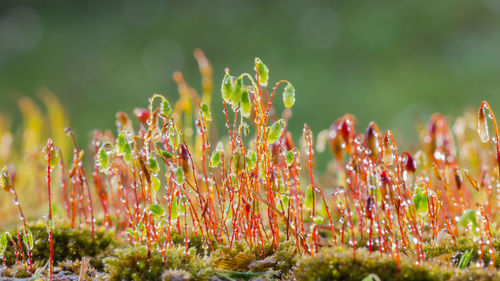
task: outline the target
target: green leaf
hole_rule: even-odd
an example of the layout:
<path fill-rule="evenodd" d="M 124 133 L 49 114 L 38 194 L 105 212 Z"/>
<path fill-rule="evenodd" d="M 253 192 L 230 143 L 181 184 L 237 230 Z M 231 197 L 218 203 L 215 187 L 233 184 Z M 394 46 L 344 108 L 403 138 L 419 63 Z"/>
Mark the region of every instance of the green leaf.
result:
<path fill-rule="evenodd" d="M 313 208 L 313 202 L 314 190 L 312 185 L 309 185 L 307 189 L 306 188 L 305 200 L 304 204 L 306 208 L 311 209 Z"/>
<path fill-rule="evenodd" d="M 24 232 L 23 233 L 23 242 L 27 249 L 32 250 L 33 250 L 34 243 L 33 242 L 33 235 L 29 228 Z"/>
<path fill-rule="evenodd" d="M 182 171 L 182 167 L 177 167 L 176 171 L 175 172 L 175 178 L 178 184 L 183 184 L 185 179 L 183 169 Z"/>
<path fill-rule="evenodd" d="M 291 150 L 287 152 L 286 157 L 286 163 L 288 167 L 291 167 L 295 159 L 295 154 L 293 150 Z"/>
<path fill-rule="evenodd" d="M 268 82 L 269 75 L 269 71 L 268 67 L 264 64 L 260 58 L 256 58 L 255 60 L 257 65 L 257 72 L 259 76 L 259 81 L 262 86 L 266 87 Z"/>
<path fill-rule="evenodd" d="M 244 88 L 241 95 L 241 99 L 240 108 L 242 116 L 246 117 L 247 118 L 250 116 L 252 105 L 247 87 L 244 87 Z"/>
<path fill-rule="evenodd" d="M 267 139 L 269 143 L 269 144 L 273 144 L 275 142 L 280 138 L 283 133 L 285 125 L 285 121 L 282 119 L 280 119 L 272 124 L 272 125 L 268 127 L 268 132 Z"/>
<path fill-rule="evenodd" d="M 213 168 L 218 167 L 221 161 L 221 154 L 219 150 L 217 150 L 213 152 L 210 159 L 210 166 Z"/>
<path fill-rule="evenodd" d="M 295 90 L 292 84 L 288 84 L 285 88 L 284 90 L 283 97 L 284 106 L 287 108 L 291 108 L 294 104 L 295 102 Z"/>
<path fill-rule="evenodd" d="M 4 232 L 4 233 L 0 235 L 0 258 L 3 257 L 4 254 L 7 247 L 8 242 L 7 237 L 8 233 L 6 232 Z"/>
<path fill-rule="evenodd" d="M 151 158 L 148 158 L 148 165 L 150 169 L 153 174 L 157 174 L 159 171 L 159 166 L 157 161 L 153 157 L 149 157 Z"/>
<path fill-rule="evenodd" d="M 169 102 L 165 99 L 163 99 L 161 106 L 162 113 L 166 116 L 169 117 L 173 112 L 173 111 L 172 107 L 171 107 Z"/>
<path fill-rule="evenodd" d="M 233 95 L 234 87 L 233 77 L 228 73 L 227 71 L 223 79 L 221 89 L 223 99 L 226 103 L 230 103 L 232 95 Z"/>
<path fill-rule="evenodd" d="M 206 103 L 202 103 L 201 106 L 201 113 L 204 118 L 208 121 L 212 121 L 211 113 L 209 107 Z"/>
<path fill-rule="evenodd" d="M 158 193 L 158 190 L 159 192 L 161 185 L 161 181 L 157 178 L 159 177 L 153 176 L 151 177 L 153 190 L 156 192 L 154 193 Z"/>
<path fill-rule="evenodd" d="M 151 204 L 148 206 L 151 212 L 156 216 L 162 216 L 164 213 L 164 211 L 163 207 L 157 204 Z"/>
<path fill-rule="evenodd" d="M 417 190 L 413 197 L 413 202 L 415 206 L 417 212 L 422 213 L 424 213 L 428 211 L 428 202 L 427 195 L 425 190 Z"/>
<path fill-rule="evenodd" d="M 463 269 L 467 267 L 471 259 L 472 255 L 472 250 L 469 250 L 469 251 L 462 255 L 462 256 L 458 264 L 458 267 L 461 269 Z"/>

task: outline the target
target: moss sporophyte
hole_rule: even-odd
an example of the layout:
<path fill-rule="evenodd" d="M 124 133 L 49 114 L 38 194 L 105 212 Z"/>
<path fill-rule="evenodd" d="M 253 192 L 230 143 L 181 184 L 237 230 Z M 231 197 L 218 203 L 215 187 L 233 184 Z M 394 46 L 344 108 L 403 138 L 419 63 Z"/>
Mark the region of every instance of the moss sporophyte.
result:
<path fill-rule="evenodd" d="M 468 112 L 452 124 L 441 114 L 432 115 L 428 124 L 418 128 L 421 144 L 411 151 L 404 151 L 391 131 L 383 131 L 373 122 L 361 133 L 355 116 L 348 114 L 334 121 L 330 129 L 315 134 L 306 123 L 300 135 L 294 137 L 288 127 L 296 101 L 295 88 L 288 80 L 279 80 L 272 88 L 270 70 L 260 58 L 255 59 L 252 73 L 234 74 L 227 68 L 220 87 L 223 115 L 212 109 L 213 75 L 211 65 L 199 49 L 194 52 L 202 75 L 201 93 L 191 87 L 180 72 L 172 75 L 179 88 L 179 100 L 173 103 L 160 94 L 153 94 L 146 107 L 133 110 L 134 120 L 125 112 L 116 113 L 117 131 L 94 130 L 91 146 L 78 148 L 75 133 L 63 126 L 65 118 L 56 98 L 46 91 L 44 96 L 53 136 L 41 136 L 43 124 L 35 122 L 43 112 L 25 114 L 25 124 L 21 150 L 9 145 L 11 156 L 1 158 L 0 186 L 2 190 L 2 212 L 13 213 L 15 207 L 21 220 L 20 226 L 0 233 L 0 276 L 25 277 L 64 280 L 77 277 L 83 280 L 441 280 L 498 279 L 498 199 L 500 182 L 500 152 L 496 119 L 488 102 L 481 103 L 478 114 Z M 327 145 L 333 155 L 324 175 L 317 174 L 315 154 L 322 152 Z M 0 119 L 0 140 L 13 135 Z M 33 101 L 24 98 L 21 110 L 37 108 Z M 45 214 L 42 222 L 28 222 L 37 211 Z M 283 106 L 274 107 L 276 94 L 283 96 Z M 225 133 L 218 132 L 217 122 L 225 123 Z M 27 195 L 38 194 L 42 200 L 30 201 Z M 31 166 L 21 155 L 31 152 Z"/>

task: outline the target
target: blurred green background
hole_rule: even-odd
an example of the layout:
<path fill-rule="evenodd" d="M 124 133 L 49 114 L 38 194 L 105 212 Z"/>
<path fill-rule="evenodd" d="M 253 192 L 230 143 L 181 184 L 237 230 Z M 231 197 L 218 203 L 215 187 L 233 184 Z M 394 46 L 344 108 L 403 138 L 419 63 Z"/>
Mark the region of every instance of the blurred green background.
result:
<path fill-rule="evenodd" d="M 216 86 L 214 105 L 217 112 L 221 111 L 219 87 L 225 66 L 235 73 L 252 71 L 253 60 L 257 55 L 269 66 L 271 82 L 286 78 L 293 83 L 298 94 L 290 127 L 293 132 L 300 134 L 304 121 L 317 133 L 345 113 L 355 113 L 363 130 L 371 119 L 377 121 L 382 129 L 393 128 L 398 135 L 411 141 L 414 134 L 413 125 L 416 118 L 426 119 L 434 111 L 455 117 L 470 106 L 477 108 L 483 98 L 489 100 L 494 110 L 500 110 L 500 6 L 499 0 L 381 1 L 374 0 L 340 1 L 240 1 L 230 0 L 190 1 L 88 0 L 84 1 L 54 0 L 1 0 L 0 5 L 0 112 L 13 116 L 14 122 L 19 123 L 16 101 L 23 95 L 34 96 L 41 87 L 46 86 L 57 95 L 66 108 L 73 128 L 86 143 L 87 131 L 97 128 L 114 128 L 114 113 L 119 110 L 130 112 L 136 107 L 146 107 L 148 96 L 157 91 L 174 100 L 178 92 L 172 78 L 172 71 L 180 70 L 191 84 L 200 88 L 200 76 L 192 51 L 196 48 L 202 48 L 214 67 Z"/>

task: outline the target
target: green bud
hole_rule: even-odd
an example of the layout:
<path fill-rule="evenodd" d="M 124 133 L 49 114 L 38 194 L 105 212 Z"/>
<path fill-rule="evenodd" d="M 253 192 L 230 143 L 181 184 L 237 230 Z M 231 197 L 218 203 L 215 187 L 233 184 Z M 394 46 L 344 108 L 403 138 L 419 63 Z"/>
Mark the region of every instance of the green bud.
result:
<path fill-rule="evenodd" d="M 283 97 L 284 106 L 287 108 L 291 108 L 294 104 L 295 102 L 295 90 L 292 84 L 288 84 L 285 88 L 284 90 Z"/>
<path fill-rule="evenodd" d="M 268 127 L 268 132 L 267 139 L 269 144 L 272 144 L 278 140 L 281 136 L 285 127 L 285 121 L 282 119 L 280 119 L 272 124 L 272 125 Z"/>
<path fill-rule="evenodd" d="M 163 99 L 161 106 L 162 113 L 166 116 L 168 117 L 169 116 L 173 113 L 173 111 L 172 107 L 171 107 L 169 102 L 165 99 Z"/>
<path fill-rule="evenodd" d="M 201 106 L 201 115 L 208 121 L 212 121 L 211 113 L 209 107 L 206 103 L 202 103 Z"/>
<path fill-rule="evenodd" d="M 255 61 L 256 61 L 257 69 L 256 69 L 259 76 L 259 80 L 261 85 L 265 87 L 267 86 L 269 75 L 269 71 L 268 67 L 264 64 L 260 58 L 256 58 Z"/>
<path fill-rule="evenodd" d="M 241 100 L 240 107 L 241 113 L 244 117 L 248 118 L 250 116 L 252 105 L 247 87 L 244 87 L 244 88 L 241 95 Z"/>
<path fill-rule="evenodd" d="M 234 84 L 233 77 L 227 72 L 224 77 L 222 83 L 221 89 L 223 100 L 227 103 L 229 103 L 233 94 L 234 88 Z"/>
<path fill-rule="evenodd" d="M 157 204 L 151 204 L 148 206 L 150 211 L 156 216 L 162 216 L 164 214 L 164 210 L 163 207 Z"/>

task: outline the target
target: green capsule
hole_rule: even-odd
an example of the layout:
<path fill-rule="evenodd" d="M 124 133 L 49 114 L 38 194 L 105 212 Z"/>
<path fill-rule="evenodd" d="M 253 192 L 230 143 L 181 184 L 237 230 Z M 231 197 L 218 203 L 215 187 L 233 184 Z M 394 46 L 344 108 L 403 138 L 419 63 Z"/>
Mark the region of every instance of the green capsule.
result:
<path fill-rule="evenodd" d="M 156 216 L 162 216 L 164 213 L 164 208 L 161 206 L 157 204 L 151 204 L 148 206 L 150 211 Z"/>
<path fill-rule="evenodd" d="M 306 189 L 305 200 L 304 204 L 306 208 L 311 209 L 313 208 L 313 202 L 314 190 L 312 185 L 311 185 Z"/>
<path fill-rule="evenodd" d="M 476 211 L 471 209 L 468 209 L 461 215 L 459 219 L 458 224 L 463 227 L 471 226 L 473 230 L 477 228 L 478 226 L 477 220 L 476 217 Z"/>
<path fill-rule="evenodd" d="M 213 168 L 218 167 L 221 161 L 221 154 L 219 150 L 217 150 L 213 152 L 210 159 L 210 166 Z"/>
<path fill-rule="evenodd" d="M 172 198 L 171 209 L 171 218 L 173 219 L 177 219 L 179 215 L 178 210 L 177 198 L 174 194 Z"/>
<path fill-rule="evenodd" d="M 282 212 L 288 208 L 289 200 L 288 196 L 283 196 L 281 199 L 281 203 L 276 204 L 276 208 L 280 211 Z"/>
<path fill-rule="evenodd" d="M 126 131 L 123 131 L 118 135 L 115 147 L 115 151 L 116 155 L 120 156 L 123 155 L 125 147 L 127 144 L 128 143 L 126 139 L 125 132 Z"/>
<path fill-rule="evenodd" d="M 183 169 L 182 171 L 182 167 L 177 167 L 176 171 L 175 172 L 175 178 L 178 184 L 183 184 L 185 179 Z"/>
<path fill-rule="evenodd" d="M 155 158 L 150 157 L 149 159 L 148 157 L 148 165 L 150 169 L 153 174 L 157 174 L 159 171 L 159 167 L 158 163 Z"/>
<path fill-rule="evenodd" d="M 248 118 L 250 116 L 252 105 L 247 87 L 244 87 L 244 88 L 241 95 L 241 100 L 240 107 L 241 113 L 244 117 Z"/>
<path fill-rule="evenodd" d="M 5 251 L 7 247 L 8 242 L 7 237 L 8 233 L 6 232 L 4 232 L 4 233 L 0 235 L 0 257 L 1 259 L 4 255 Z"/>
<path fill-rule="evenodd" d="M 233 78 L 235 78 L 228 73 L 227 71 L 223 79 L 221 89 L 223 99 L 226 103 L 230 103 L 232 95 L 233 95 L 234 87 L 234 83 Z"/>
<path fill-rule="evenodd" d="M 237 78 L 234 87 L 234 89 L 231 96 L 231 101 L 233 106 L 236 107 L 240 102 L 244 86 L 243 85 L 243 80 L 242 76 L 241 76 Z"/>
<path fill-rule="evenodd" d="M 251 170 L 253 170 L 255 168 L 257 160 L 257 157 L 255 151 L 251 150 L 248 150 L 246 156 L 246 166 Z"/>
<path fill-rule="evenodd" d="M 292 166 L 293 163 L 295 159 L 295 154 L 293 150 L 291 150 L 287 152 L 286 155 L 285 160 L 286 158 L 286 163 L 288 167 Z"/>
<path fill-rule="evenodd" d="M 288 84 L 285 88 L 284 90 L 283 97 L 283 101 L 284 105 L 286 108 L 290 108 L 294 105 L 295 101 L 295 90 L 292 84 Z"/>
<path fill-rule="evenodd" d="M 428 202 L 427 195 L 425 191 L 426 190 L 417 190 L 413 196 L 413 201 L 416 211 L 420 213 L 424 213 L 427 212 L 428 208 Z"/>
<path fill-rule="evenodd" d="M 168 117 L 169 116 L 173 113 L 173 110 L 169 102 L 165 99 L 164 98 L 161 104 L 161 109 L 163 114 Z"/>
<path fill-rule="evenodd" d="M 268 127 L 268 132 L 267 139 L 269 144 L 273 144 L 275 142 L 280 138 L 283 133 L 285 126 L 285 121 L 282 119 L 280 119 L 272 124 L 272 125 Z"/>
<path fill-rule="evenodd" d="M 168 151 L 166 151 L 160 150 L 159 152 L 162 157 L 166 159 L 172 159 L 174 158 L 174 154 Z"/>
<path fill-rule="evenodd" d="M 264 64 L 260 58 L 256 58 L 255 60 L 257 67 L 257 69 L 256 69 L 259 76 L 259 81 L 262 86 L 266 87 L 268 82 L 269 75 L 269 71 L 268 67 Z"/>
<path fill-rule="evenodd" d="M 105 147 L 107 144 L 108 143 L 104 143 L 100 148 L 98 152 L 97 159 L 97 164 L 102 172 L 105 173 L 107 173 L 110 167 L 111 162 L 110 160 L 109 153 L 106 149 Z"/>
<path fill-rule="evenodd" d="M 201 106 L 201 115 L 208 121 L 212 121 L 211 113 L 209 107 L 206 103 L 202 103 Z"/>
<path fill-rule="evenodd" d="M 123 151 L 123 160 L 128 164 L 130 164 L 132 160 L 132 149 L 131 145 L 127 142 L 124 146 Z"/>
<path fill-rule="evenodd" d="M 12 187 L 12 181 L 9 173 L 7 168 L 5 167 L 4 167 L 1 172 L 0 177 L 0 188 L 1 188 L 6 191 L 11 191 Z"/>
<path fill-rule="evenodd" d="M 152 187 L 156 194 L 157 193 L 158 193 L 160 189 L 161 185 L 161 181 L 156 176 L 152 176 L 151 179 L 151 183 Z"/>
<path fill-rule="evenodd" d="M 27 249 L 31 251 L 32 250 L 33 250 L 34 243 L 33 240 L 33 235 L 30 229 L 26 229 L 26 230 L 23 234 L 23 242 Z"/>
<path fill-rule="evenodd" d="M 59 154 L 53 145 L 52 147 L 51 145 L 50 150 L 50 166 L 52 169 L 56 167 L 59 163 Z"/>
<path fill-rule="evenodd" d="M 313 222 L 315 223 L 313 224 L 320 225 L 323 223 L 324 219 L 324 218 L 318 215 L 317 214 L 314 218 Z"/>

